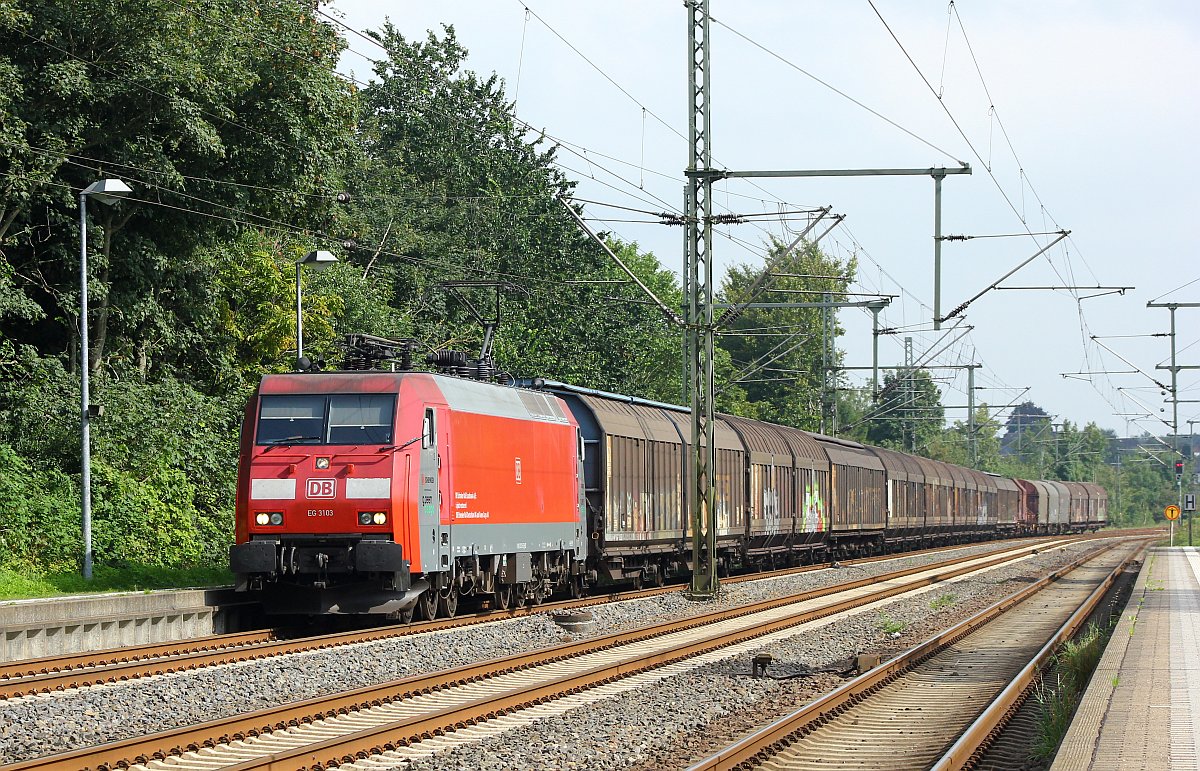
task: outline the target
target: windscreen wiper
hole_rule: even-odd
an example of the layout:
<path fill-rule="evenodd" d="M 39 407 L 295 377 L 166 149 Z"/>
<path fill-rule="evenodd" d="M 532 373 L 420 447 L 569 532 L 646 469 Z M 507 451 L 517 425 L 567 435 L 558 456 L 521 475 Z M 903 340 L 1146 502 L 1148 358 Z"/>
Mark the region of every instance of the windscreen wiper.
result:
<path fill-rule="evenodd" d="M 318 441 L 322 438 L 319 436 L 291 436 L 267 441 L 262 443 L 263 444 L 271 446 L 276 446 L 288 444 L 292 444 L 305 441 Z"/>
<path fill-rule="evenodd" d="M 400 445 L 390 445 L 379 448 L 381 452 L 390 451 L 396 451 L 404 449 L 422 439 L 423 435 L 419 435 Z"/>

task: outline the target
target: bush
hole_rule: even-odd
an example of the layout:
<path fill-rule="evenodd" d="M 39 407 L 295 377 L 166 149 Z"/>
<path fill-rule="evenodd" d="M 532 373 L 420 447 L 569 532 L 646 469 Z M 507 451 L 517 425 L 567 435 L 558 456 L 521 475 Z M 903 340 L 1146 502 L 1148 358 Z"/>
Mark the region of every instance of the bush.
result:
<path fill-rule="evenodd" d="M 62 472 L 38 468 L 7 445 L 0 444 L 0 561 L 0 567 L 22 570 L 38 567 L 49 569 L 70 569 L 77 566 L 82 547 L 79 489 L 77 483 Z"/>
<path fill-rule="evenodd" d="M 156 384 L 97 377 L 94 401 L 105 405 L 105 415 L 92 423 L 93 543 L 96 567 L 179 569 L 223 567 L 232 535 L 237 453 L 237 430 L 242 400 L 209 397 L 170 377 Z M 82 554 L 78 418 L 69 374 L 45 363 L 0 386 L 0 427 L 22 445 L 0 444 L 0 567 L 30 575 L 77 572 Z"/>

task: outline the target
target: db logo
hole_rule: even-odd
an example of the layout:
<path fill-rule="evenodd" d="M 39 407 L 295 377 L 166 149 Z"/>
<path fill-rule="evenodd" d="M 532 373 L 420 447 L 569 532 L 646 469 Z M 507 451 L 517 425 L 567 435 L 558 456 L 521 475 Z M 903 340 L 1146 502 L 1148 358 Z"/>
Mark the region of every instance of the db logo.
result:
<path fill-rule="evenodd" d="M 306 497 L 312 499 L 326 499 L 335 497 L 336 483 L 335 479 L 309 479 L 307 482 L 306 493 Z"/>

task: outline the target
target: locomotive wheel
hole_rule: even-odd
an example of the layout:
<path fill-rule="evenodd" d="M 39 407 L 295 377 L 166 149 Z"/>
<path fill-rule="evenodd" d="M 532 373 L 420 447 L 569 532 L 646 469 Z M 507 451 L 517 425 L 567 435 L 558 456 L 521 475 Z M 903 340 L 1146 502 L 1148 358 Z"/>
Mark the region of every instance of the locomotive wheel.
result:
<path fill-rule="evenodd" d="M 448 595 L 438 595 L 438 611 L 444 618 L 452 618 L 456 615 L 458 604 L 458 594 L 456 590 L 451 589 Z"/>
<path fill-rule="evenodd" d="M 436 618 L 438 606 L 438 596 L 436 590 L 431 588 L 425 590 L 418 598 L 414 607 L 416 620 L 427 621 L 431 621 Z"/>
<path fill-rule="evenodd" d="M 494 594 L 493 609 L 498 610 L 507 610 L 512 606 L 513 600 L 513 586 L 510 584 L 503 584 L 498 586 Z"/>

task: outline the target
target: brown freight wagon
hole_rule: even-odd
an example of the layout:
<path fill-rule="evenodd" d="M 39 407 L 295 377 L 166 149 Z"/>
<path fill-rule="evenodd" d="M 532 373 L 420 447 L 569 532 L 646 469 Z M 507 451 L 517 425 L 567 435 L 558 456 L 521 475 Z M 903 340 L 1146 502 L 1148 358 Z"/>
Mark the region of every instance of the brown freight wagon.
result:
<path fill-rule="evenodd" d="M 885 470 L 879 458 L 867 447 L 857 442 L 815 434 L 811 434 L 828 456 L 831 466 L 831 490 L 829 510 L 831 514 L 830 548 L 842 554 L 852 554 L 864 551 L 877 551 L 882 548 L 886 526 L 885 497 Z"/>
<path fill-rule="evenodd" d="M 887 519 L 887 541 L 890 546 L 901 547 L 905 544 L 916 544 L 929 538 L 926 520 L 926 511 L 928 503 L 926 474 L 918 458 L 889 449 L 873 447 L 871 449 L 883 465 L 887 475 L 887 487 L 885 500 Z"/>
<path fill-rule="evenodd" d="M 1088 525 L 1093 531 L 1105 527 L 1108 523 L 1108 493 L 1102 486 L 1092 483 L 1083 483 L 1084 487 L 1088 490 L 1090 503 Z"/>
<path fill-rule="evenodd" d="M 1039 531 L 1040 491 L 1033 481 L 1020 479 L 1013 479 L 1018 487 L 1020 495 L 1018 500 L 1017 519 L 1017 531 L 1022 534 L 1031 534 Z"/>
<path fill-rule="evenodd" d="M 1079 530 L 1086 529 L 1090 519 L 1090 492 L 1084 484 L 1077 482 L 1063 482 L 1062 484 L 1067 488 L 1070 494 L 1068 523 L 1072 530 Z"/>
<path fill-rule="evenodd" d="M 1021 513 L 1022 501 L 1023 496 L 1017 480 L 988 473 L 997 488 L 996 499 L 996 513 L 995 522 L 998 532 L 1002 534 L 1012 534 L 1018 530 Z"/>
<path fill-rule="evenodd" d="M 734 416 L 722 415 L 721 419 L 737 433 L 746 449 L 747 536 L 746 553 L 749 562 L 760 565 L 771 565 L 814 557 L 812 552 L 823 550 L 824 537 L 828 529 L 829 459 L 814 439 L 802 431 Z"/>

